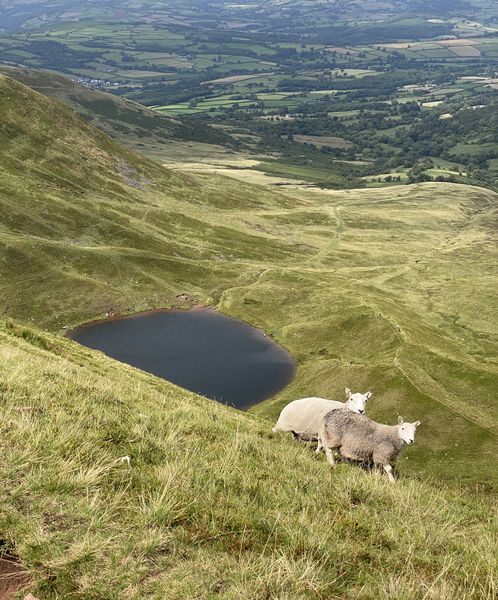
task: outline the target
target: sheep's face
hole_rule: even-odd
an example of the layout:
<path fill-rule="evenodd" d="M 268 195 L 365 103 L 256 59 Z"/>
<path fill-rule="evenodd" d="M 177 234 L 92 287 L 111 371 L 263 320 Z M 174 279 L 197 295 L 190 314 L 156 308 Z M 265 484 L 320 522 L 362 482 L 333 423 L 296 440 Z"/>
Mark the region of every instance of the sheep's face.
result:
<path fill-rule="evenodd" d="M 402 417 L 398 417 L 398 431 L 399 437 L 406 443 L 411 445 L 414 441 L 416 428 L 420 425 L 420 420 L 413 423 L 404 422 Z"/>
<path fill-rule="evenodd" d="M 345 389 L 347 400 L 346 405 L 348 409 L 355 413 L 362 414 L 365 412 L 365 405 L 368 400 L 373 394 L 369 391 L 364 394 L 360 393 L 355 393 L 353 394 L 349 388 Z"/>

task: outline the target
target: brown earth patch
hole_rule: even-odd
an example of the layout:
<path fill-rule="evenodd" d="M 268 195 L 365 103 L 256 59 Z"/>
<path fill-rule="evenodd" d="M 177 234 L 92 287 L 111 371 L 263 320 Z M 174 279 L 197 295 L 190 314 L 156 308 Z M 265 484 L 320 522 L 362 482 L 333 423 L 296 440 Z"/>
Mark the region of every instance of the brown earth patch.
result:
<path fill-rule="evenodd" d="M 0 557 L 0 600 L 10 600 L 14 598 L 16 593 L 26 588 L 30 580 L 28 574 L 16 558 L 6 554 L 2 554 Z"/>

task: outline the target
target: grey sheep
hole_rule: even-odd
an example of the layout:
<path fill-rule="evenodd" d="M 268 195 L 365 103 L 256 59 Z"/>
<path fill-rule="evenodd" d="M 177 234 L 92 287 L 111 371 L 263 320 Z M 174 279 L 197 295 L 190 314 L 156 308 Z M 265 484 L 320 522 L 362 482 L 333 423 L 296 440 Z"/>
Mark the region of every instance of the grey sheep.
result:
<path fill-rule="evenodd" d="M 348 459 L 365 462 L 372 461 L 377 469 L 382 467 L 391 482 L 395 481 L 392 472 L 392 466 L 396 461 L 405 444 L 411 444 L 414 440 L 416 428 L 420 425 L 420 420 L 413 423 L 405 423 L 402 417 L 398 417 L 398 425 L 390 426 L 378 423 L 361 414 L 354 413 L 345 409 L 336 409 L 327 413 L 323 419 L 319 430 L 317 452 L 324 449 L 328 461 L 331 465 L 335 465 L 333 453 L 336 449 L 342 456 Z"/>

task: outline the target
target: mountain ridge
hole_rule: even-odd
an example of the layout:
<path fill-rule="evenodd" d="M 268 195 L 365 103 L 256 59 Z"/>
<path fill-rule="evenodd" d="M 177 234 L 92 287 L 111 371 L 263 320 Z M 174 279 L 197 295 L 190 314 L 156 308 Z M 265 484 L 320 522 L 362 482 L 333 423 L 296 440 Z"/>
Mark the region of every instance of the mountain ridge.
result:
<path fill-rule="evenodd" d="M 173 155 L 180 148 L 184 153 L 188 152 L 189 142 L 195 142 L 208 150 L 211 146 L 213 152 L 219 151 L 232 152 L 239 148 L 239 142 L 224 132 L 199 122 L 192 123 L 179 118 L 169 117 L 135 102 L 107 92 L 82 86 L 69 77 L 48 71 L 40 71 L 28 68 L 0 66 L 0 73 L 13 79 L 46 96 L 59 100 L 72 107 L 86 121 L 119 142 L 144 155 L 158 159 Z"/>

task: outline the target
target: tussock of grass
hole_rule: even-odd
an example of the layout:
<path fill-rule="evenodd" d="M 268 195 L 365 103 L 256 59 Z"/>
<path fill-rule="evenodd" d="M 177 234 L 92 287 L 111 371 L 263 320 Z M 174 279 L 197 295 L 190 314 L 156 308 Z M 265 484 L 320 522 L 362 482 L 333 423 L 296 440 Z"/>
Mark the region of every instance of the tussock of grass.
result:
<path fill-rule="evenodd" d="M 322 458 L 283 435 L 272 435 L 267 423 L 199 397 L 68 342 L 45 336 L 53 352 L 38 348 L 5 327 L 0 332 L 0 365 L 2 416 L 0 423 L 2 502 L 0 531 L 33 576 L 33 590 L 43 598 L 245 598 L 493 598 L 496 591 L 497 522 L 492 502 L 482 496 L 436 488 L 429 483 L 405 476 L 393 487 L 382 477 L 342 464 L 333 472 Z M 130 464 L 119 459 L 129 455 Z"/>

